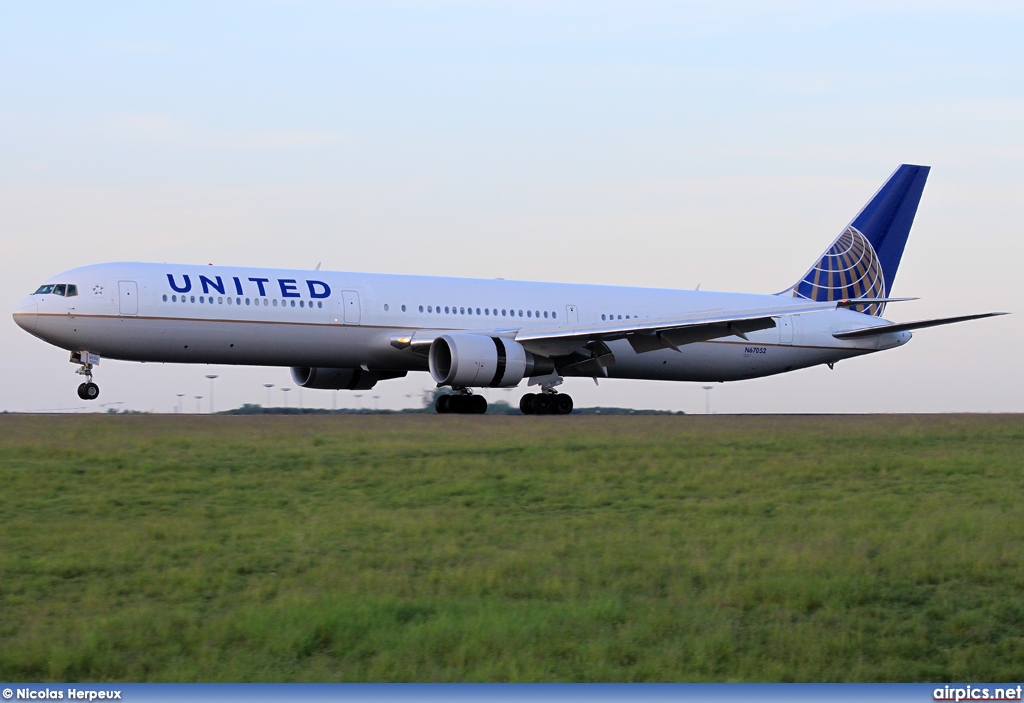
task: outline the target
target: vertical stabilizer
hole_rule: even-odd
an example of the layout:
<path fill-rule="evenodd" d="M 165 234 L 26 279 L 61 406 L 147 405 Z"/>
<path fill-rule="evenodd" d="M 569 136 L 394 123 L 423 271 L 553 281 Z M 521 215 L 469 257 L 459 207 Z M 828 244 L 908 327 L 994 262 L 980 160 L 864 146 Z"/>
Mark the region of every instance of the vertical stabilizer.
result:
<path fill-rule="evenodd" d="M 818 301 L 826 301 L 866 297 L 887 297 L 890 293 L 930 168 L 906 164 L 900 166 L 792 289 L 793 296 Z M 850 308 L 871 315 L 881 315 L 885 305 L 875 304 Z"/>

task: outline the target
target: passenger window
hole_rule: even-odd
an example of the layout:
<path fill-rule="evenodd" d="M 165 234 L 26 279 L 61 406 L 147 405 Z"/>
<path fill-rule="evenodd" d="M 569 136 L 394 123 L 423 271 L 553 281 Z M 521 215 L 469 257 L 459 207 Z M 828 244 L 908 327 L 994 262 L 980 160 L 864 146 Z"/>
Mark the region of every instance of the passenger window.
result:
<path fill-rule="evenodd" d="M 305 307 L 305 305 L 304 300 L 300 300 L 299 303 L 299 307 L 301 308 Z"/>
<path fill-rule="evenodd" d="M 401 307 L 402 312 L 406 312 L 407 308 L 405 304 L 404 303 Z"/>
<path fill-rule="evenodd" d="M 249 298 L 245 298 L 245 303 L 248 307 L 251 303 L 251 299 Z"/>
<path fill-rule="evenodd" d="M 201 303 L 205 303 L 205 300 L 203 296 L 200 296 L 199 301 Z"/>
<path fill-rule="evenodd" d="M 527 310 L 527 318 L 532 317 L 532 311 Z"/>
<path fill-rule="evenodd" d="M 167 302 L 168 298 L 166 294 L 165 293 L 162 297 L 163 302 Z"/>
<path fill-rule="evenodd" d="M 460 308 L 460 314 L 465 314 L 465 308 Z"/>
<path fill-rule="evenodd" d="M 521 317 L 523 316 L 523 311 L 521 310 L 518 311 L 518 316 Z"/>
<path fill-rule="evenodd" d="M 77 289 L 77 285 L 68 285 L 67 287 L 66 296 L 69 297 L 78 296 Z"/>
<path fill-rule="evenodd" d="M 546 320 L 548 317 L 548 313 L 546 310 L 543 314 L 543 316 Z"/>
<path fill-rule="evenodd" d="M 485 308 L 484 310 L 484 314 L 489 316 L 490 314 L 490 309 Z"/>
<path fill-rule="evenodd" d="M 322 308 L 323 307 L 323 303 L 322 301 L 318 301 L 317 306 L 318 308 Z"/>
<path fill-rule="evenodd" d="M 385 303 L 383 307 L 384 311 L 387 312 L 389 311 L 389 304 Z"/>
<path fill-rule="evenodd" d="M 554 312 L 552 312 L 552 318 L 558 319 L 557 318 L 557 314 Z"/>
<path fill-rule="evenodd" d="M 606 315 L 604 314 L 603 315 L 602 313 L 601 318 L 603 322 L 606 318 Z"/>
<path fill-rule="evenodd" d="M 191 296 L 190 298 L 190 302 L 195 303 L 195 296 Z"/>
<path fill-rule="evenodd" d="M 176 295 L 172 295 L 172 302 L 177 302 L 177 297 Z M 166 300 L 166 295 L 165 298 Z"/>
<path fill-rule="evenodd" d="M 274 307 L 278 306 L 278 300 L 276 299 L 274 299 L 272 304 L 273 304 Z"/>
<path fill-rule="evenodd" d="M 223 302 L 224 302 L 222 297 L 218 297 L 218 304 L 223 304 Z"/>

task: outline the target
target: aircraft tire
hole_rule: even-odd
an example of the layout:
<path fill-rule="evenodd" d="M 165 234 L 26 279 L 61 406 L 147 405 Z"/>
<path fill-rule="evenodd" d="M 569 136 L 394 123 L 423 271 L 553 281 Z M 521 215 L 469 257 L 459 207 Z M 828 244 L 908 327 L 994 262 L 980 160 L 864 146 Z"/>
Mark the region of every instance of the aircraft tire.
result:
<path fill-rule="evenodd" d="M 482 396 L 479 395 L 469 396 L 468 401 L 469 411 L 473 414 L 485 414 L 488 406 L 486 399 Z"/>
<path fill-rule="evenodd" d="M 90 382 L 85 384 L 84 389 L 84 394 L 83 399 L 88 400 L 95 400 L 99 395 L 99 388 L 97 384 Z"/>
<path fill-rule="evenodd" d="M 552 409 L 552 404 L 551 397 L 546 394 L 536 394 L 533 401 L 533 410 L 535 414 L 541 415 L 550 414 Z"/>
<path fill-rule="evenodd" d="M 85 400 L 87 399 L 85 388 L 86 388 L 86 383 L 83 382 L 78 386 L 77 391 L 79 398 Z"/>
<path fill-rule="evenodd" d="M 519 404 L 521 412 L 525 415 L 529 415 L 534 414 L 534 406 L 533 406 L 535 395 L 536 394 L 528 393 L 522 396 Z"/>
<path fill-rule="evenodd" d="M 554 409 L 557 415 L 566 415 L 572 413 L 574 406 L 571 396 L 564 394 L 559 394 L 554 397 Z"/>
<path fill-rule="evenodd" d="M 451 412 L 450 399 L 455 396 L 441 395 L 435 399 L 435 409 L 438 414 L 446 414 Z"/>

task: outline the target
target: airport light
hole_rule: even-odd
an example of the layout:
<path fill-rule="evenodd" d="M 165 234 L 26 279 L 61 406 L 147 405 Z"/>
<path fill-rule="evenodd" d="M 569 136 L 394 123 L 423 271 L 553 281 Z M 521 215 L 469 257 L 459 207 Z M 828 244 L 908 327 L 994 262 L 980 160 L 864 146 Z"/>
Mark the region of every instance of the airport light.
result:
<path fill-rule="evenodd" d="M 201 413 L 201 404 L 200 402 L 203 397 L 204 396 L 198 395 L 194 396 L 194 397 L 196 401 L 196 413 L 199 414 Z"/>
<path fill-rule="evenodd" d="M 183 399 L 186 394 L 180 393 L 176 394 L 178 400 L 178 404 L 176 409 L 178 414 L 183 414 Z"/>
<path fill-rule="evenodd" d="M 281 390 L 285 395 L 283 396 L 284 400 L 284 408 L 288 407 L 287 397 L 287 393 L 292 389 L 290 388 L 281 388 Z"/>
<path fill-rule="evenodd" d="M 213 414 L 215 412 L 214 405 L 214 381 L 219 375 L 206 375 L 206 377 L 210 382 L 210 414 Z"/>
<path fill-rule="evenodd" d="M 361 413 L 362 408 L 361 403 L 362 394 L 355 394 L 354 396 L 357 400 L 357 405 Z"/>
<path fill-rule="evenodd" d="M 266 383 L 262 386 L 267 389 L 267 408 L 271 407 L 272 403 L 271 390 L 276 384 Z"/>
<path fill-rule="evenodd" d="M 381 396 L 379 395 L 378 395 L 373 396 L 373 397 L 375 401 L 375 411 L 379 411 L 379 400 Z"/>
<path fill-rule="evenodd" d="M 706 399 L 706 405 L 705 414 L 710 414 L 710 393 L 714 386 L 702 386 L 703 390 L 705 391 Z"/>

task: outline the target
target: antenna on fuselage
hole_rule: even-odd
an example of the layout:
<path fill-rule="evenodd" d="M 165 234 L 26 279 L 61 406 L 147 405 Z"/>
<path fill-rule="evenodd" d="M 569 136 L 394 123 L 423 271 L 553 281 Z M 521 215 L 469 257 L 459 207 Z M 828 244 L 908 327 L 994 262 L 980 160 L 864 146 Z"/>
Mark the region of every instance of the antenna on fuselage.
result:
<path fill-rule="evenodd" d="M 318 262 L 318 263 L 314 270 L 319 272 L 322 262 Z"/>

